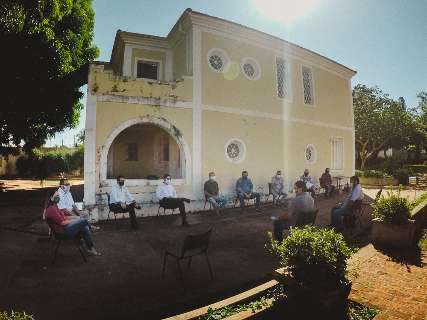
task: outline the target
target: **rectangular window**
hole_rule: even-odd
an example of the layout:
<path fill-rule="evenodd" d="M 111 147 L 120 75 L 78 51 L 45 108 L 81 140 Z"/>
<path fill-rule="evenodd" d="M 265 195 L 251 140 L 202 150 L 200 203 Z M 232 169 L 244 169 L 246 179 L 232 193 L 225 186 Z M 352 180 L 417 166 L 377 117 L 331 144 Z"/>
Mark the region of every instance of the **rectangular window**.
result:
<path fill-rule="evenodd" d="M 144 78 L 148 79 L 159 80 L 159 63 L 155 62 L 140 60 L 137 64 L 137 78 Z"/>
<path fill-rule="evenodd" d="M 136 143 L 129 143 L 127 146 L 127 155 L 128 153 L 127 161 L 138 161 L 138 144 Z"/>
<path fill-rule="evenodd" d="M 331 169 L 334 170 L 343 170 L 344 168 L 344 159 L 343 138 L 333 138 L 331 141 L 331 146 L 332 160 Z"/>
<path fill-rule="evenodd" d="M 303 92 L 304 94 L 304 104 L 310 105 L 314 105 L 314 99 L 313 82 L 313 78 L 311 69 L 308 67 L 303 66 L 302 69 Z"/>
<path fill-rule="evenodd" d="M 277 96 L 282 99 L 285 99 L 289 97 L 289 85 L 288 87 L 289 79 L 289 70 L 287 62 L 282 58 L 278 57 L 276 57 L 276 65 L 277 87 Z"/>

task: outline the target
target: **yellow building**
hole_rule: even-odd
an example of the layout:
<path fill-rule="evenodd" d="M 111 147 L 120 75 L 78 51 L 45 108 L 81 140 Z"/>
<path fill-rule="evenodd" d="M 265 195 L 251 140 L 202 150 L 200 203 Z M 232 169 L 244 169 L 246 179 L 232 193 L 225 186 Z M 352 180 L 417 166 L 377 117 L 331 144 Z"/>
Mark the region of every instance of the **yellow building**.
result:
<path fill-rule="evenodd" d="M 316 181 L 327 166 L 333 175 L 352 175 L 354 171 L 354 130 L 351 87 L 351 79 L 355 71 L 309 50 L 262 32 L 231 22 L 187 9 L 166 37 L 161 37 L 121 31 L 117 32 L 110 62 L 95 62 L 90 66 L 87 95 L 85 149 L 85 204 L 91 206 L 105 202 L 104 194 L 110 191 L 117 175 L 125 175 L 129 189 L 140 202 L 155 202 L 154 191 L 164 173 L 170 173 L 178 194 L 197 200 L 203 200 L 203 185 L 209 171 L 215 171 L 222 193 L 233 195 L 235 182 L 243 170 L 248 170 L 257 190 L 266 192 L 268 183 L 277 169 L 281 169 L 289 188 L 307 167 Z"/>

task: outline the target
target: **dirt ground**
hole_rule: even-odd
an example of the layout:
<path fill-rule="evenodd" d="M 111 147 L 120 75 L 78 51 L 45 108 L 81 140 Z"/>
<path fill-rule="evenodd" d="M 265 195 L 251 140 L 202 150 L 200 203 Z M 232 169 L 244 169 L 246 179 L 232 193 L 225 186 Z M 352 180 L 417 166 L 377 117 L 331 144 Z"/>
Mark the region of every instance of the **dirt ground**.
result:
<path fill-rule="evenodd" d="M 33 314 L 36 319 L 151 319 L 157 319 L 201 306 L 244 290 L 269 278 L 272 272 L 278 265 L 278 260 L 266 252 L 267 233 L 272 227 L 270 216 L 283 210 L 266 204 L 261 215 L 250 208 L 243 214 L 238 210 L 228 209 L 219 216 L 210 212 L 189 215 L 190 228 L 178 227 L 179 216 L 150 217 L 139 219 L 141 229 L 131 232 L 128 220 L 100 223 L 101 229 L 93 235 L 98 250 L 104 254 L 100 257 L 89 257 L 87 263 L 83 262 L 77 249 L 70 244 L 64 244 L 60 249 L 57 261 L 53 267 L 50 263 L 53 253 L 53 244 L 47 241 L 47 228 L 40 218 L 48 188 L 35 188 L 30 185 L 26 190 L 12 190 L 0 194 L 0 309 L 7 310 L 14 309 Z M 210 280 L 206 262 L 203 257 L 194 258 L 190 269 L 184 272 L 184 281 L 178 280 L 176 263 L 172 260 L 168 261 L 165 279 L 160 276 L 164 250 L 179 247 L 186 234 L 204 231 L 213 228 L 209 254 L 214 274 L 214 280 Z M 321 199 L 315 204 L 320 210 L 316 224 L 321 225 L 329 224 L 329 209 L 339 198 L 327 200 Z M 82 196 L 82 185 L 73 185 L 72 191 L 77 199 Z"/>

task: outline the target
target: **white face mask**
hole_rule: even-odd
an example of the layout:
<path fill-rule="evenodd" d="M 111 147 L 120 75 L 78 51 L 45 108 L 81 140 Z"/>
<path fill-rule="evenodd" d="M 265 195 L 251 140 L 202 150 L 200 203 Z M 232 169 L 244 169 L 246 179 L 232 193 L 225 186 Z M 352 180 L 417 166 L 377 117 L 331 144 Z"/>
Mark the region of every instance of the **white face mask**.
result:
<path fill-rule="evenodd" d="M 70 186 L 69 185 L 66 185 L 62 186 L 62 188 L 64 192 L 69 192 L 70 190 Z"/>
<path fill-rule="evenodd" d="M 211 181 L 212 180 L 216 180 L 216 176 L 210 176 Z"/>
<path fill-rule="evenodd" d="M 165 180 L 165 184 L 169 185 L 171 183 L 171 179 L 169 178 Z"/>

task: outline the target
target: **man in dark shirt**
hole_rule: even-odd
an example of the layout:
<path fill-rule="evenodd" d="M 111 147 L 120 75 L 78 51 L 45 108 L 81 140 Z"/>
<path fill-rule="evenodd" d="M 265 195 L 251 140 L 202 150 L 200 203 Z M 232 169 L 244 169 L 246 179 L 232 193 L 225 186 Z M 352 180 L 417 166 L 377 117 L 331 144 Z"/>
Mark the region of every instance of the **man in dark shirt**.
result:
<path fill-rule="evenodd" d="M 214 172 L 210 172 L 209 175 L 209 180 L 206 181 L 204 185 L 204 192 L 206 200 L 210 202 L 215 209 L 217 213 L 219 213 L 219 209 L 225 207 L 227 201 L 226 201 L 225 197 L 219 194 L 219 187 L 217 181 L 216 182 L 216 177 Z"/>
<path fill-rule="evenodd" d="M 329 172 L 331 171 L 327 167 L 319 180 L 321 188 L 324 188 L 325 190 L 325 196 L 328 197 L 332 195 L 335 189 L 335 185 L 334 187 L 332 183 L 332 178 Z"/>

